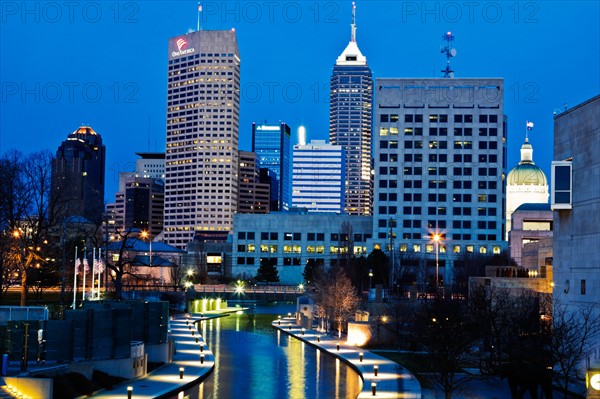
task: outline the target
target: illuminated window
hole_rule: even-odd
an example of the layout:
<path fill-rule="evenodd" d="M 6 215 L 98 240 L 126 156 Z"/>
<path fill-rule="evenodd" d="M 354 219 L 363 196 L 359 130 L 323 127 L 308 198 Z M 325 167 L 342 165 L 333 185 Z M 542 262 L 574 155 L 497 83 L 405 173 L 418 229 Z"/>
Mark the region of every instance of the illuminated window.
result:
<path fill-rule="evenodd" d="M 426 252 L 429 253 L 433 252 L 434 248 L 434 245 L 429 244 L 427 245 L 426 246 Z"/>
<path fill-rule="evenodd" d="M 479 253 L 482 254 L 486 254 L 487 252 L 487 248 L 485 246 L 481 246 L 479 249 Z"/>
<path fill-rule="evenodd" d="M 307 246 L 307 253 L 315 253 L 315 246 Z"/>
<path fill-rule="evenodd" d="M 268 253 L 269 251 L 269 246 L 265 244 L 262 244 L 260 245 L 261 253 Z"/>
<path fill-rule="evenodd" d="M 255 252 L 255 245 L 253 244 L 248 244 L 247 247 L 247 252 Z"/>
<path fill-rule="evenodd" d="M 374 244 L 374 249 L 375 249 L 379 250 L 380 248 L 380 244 Z"/>
<path fill-rule="evenodd" d="M 207 256 L 207 263 L 210 264 L 220 264 L 222 261 L 222 257 L 219 255 L 216 255 L 212 256 Z"/>
<path fill-rule="evenodd" d="M 337 248 L 339 247 L 334 246 L 330 246 L 330 253 L 333 254 L 337 254 L 339 249 Z"/>
<path fill-rule="evenodd" d="M 383 127 L 381 128 L 380 129 L 380 136 L 387 136 L 389 132 L 389 128 L 385 128 Z"/>
<path fill-rule="evenodd" d="M 396 127 L 390 127 L 390 130 L 389 131 L 391 135 L 398 135 L 399 129 Z"/>
<path fill-rule="evenodd" d="M 290 245 L 284 245 L 283 248 L 283 252 L 286 253 L 291 253 L 292 251 L 292 246 Z"/>
<path fill-rule="evenodd" d="M 318 245 L 320 246 L 316 246 L 316 253 L 319 254 L 324 254 L 324 246 L 322 245 Z"/>
<path fill-rule="evenodd" d="M 471 245 L 467 245 L 466 247 L 466 251 L 469 253 L 473 253 L 474 249 L 475 248 Z"/>
<path fill-rule="evenodd" d="M 420 252 L 421 252 L 421 245 L 419 244 L 414 244 L 413 247 L 413 251 L 417 253 Z"/>
<path fill-rule="evenodd" d="M 439 252 L 442 253 L 446 253 L 446 246 L 442 245 L 440 245 L 439 248 Z"/>
<path fill-rule="evenodd" d="M 293 245 L 293 253 L 299 253 L 303 252 L 301 250 L 301 246 L 299 245 Z"/>
<path fill-rule="evenodd" d="M 278 250 L 278 245 L 270 245 L 270 252 L 272 253 L 276 253 Z"/>
<path fill-rule="evenodd" d="M 407 250 L 407 245 L 405 244 L 401 244 L 400 247 L 400 252 L 406 252 Z"/>
<path fill-rule="evenodd" d="M 453 248 L 453 252 L 456 253 L 460 253 L 461 251 L 461 247 L 459 245 L 455 245 Z"/>
<path fill-rule="evenodd" d="M 498 246 L 494 246 L 493 249 L 493 254 L 500 254 L 501 252 L 500 247 Z"/>

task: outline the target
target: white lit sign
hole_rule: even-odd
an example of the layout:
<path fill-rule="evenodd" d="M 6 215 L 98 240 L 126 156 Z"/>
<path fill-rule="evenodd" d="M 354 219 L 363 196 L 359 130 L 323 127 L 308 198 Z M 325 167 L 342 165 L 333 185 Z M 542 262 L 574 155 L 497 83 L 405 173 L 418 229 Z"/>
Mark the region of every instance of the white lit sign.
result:
<path fill-rule="evenodd" d="M 590 384 L 593 389 L 597 391 L 600 391 L 600 372 L 596 372 L 598 373 L 592 375 L 590 379 Z"/>

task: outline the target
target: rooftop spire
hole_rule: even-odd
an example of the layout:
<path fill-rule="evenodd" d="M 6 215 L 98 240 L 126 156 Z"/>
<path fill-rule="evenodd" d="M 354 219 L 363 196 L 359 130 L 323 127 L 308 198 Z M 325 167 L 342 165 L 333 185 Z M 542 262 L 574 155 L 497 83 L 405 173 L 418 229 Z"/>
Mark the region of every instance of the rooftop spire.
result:
<path fill-rule="evenodd" d="M 356 42 L 356 5 L 354 1 L 352 4 L 352 15 L 351 34 L 351 42 Z"/>

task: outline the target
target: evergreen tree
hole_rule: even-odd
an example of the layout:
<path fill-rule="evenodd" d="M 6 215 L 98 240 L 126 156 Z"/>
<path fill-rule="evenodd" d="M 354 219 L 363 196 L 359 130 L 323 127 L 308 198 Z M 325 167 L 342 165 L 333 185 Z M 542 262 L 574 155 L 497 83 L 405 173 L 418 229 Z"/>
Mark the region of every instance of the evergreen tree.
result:
<path fill-rule="evenodd" d="M 265 282 L 269 283 L 274 282 L 279 282 L 279 277 L 277 268 L 275 264 L 268 259 L 266 261 L 262 261 L 256 275 L 255 280 L 259 282 Z"/>

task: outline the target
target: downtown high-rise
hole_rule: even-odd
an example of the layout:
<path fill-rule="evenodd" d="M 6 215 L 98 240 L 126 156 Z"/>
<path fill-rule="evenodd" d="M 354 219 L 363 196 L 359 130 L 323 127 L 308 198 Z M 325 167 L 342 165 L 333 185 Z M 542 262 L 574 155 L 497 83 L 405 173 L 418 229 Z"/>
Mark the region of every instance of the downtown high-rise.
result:
<path fill-rule="evenodd" d="M 51 192 L 52 202 L 56 208 L 59 217 L 80 216 L 94 223 L 100 223 L 104 210 L 105 157 L 106 149 L 102 142 L 101 136 L 88 126 L 81 126 L 69 135 L 57 150 L 52 167 L 52 185 Z"/>
<path fill-rule="evenodd" d="M 252 128 L 252 151 L 257 155 L 260 168 L 266 168 L 273 172 L 276 188 L 271 193 L 271 198 L 270 211 L 287 211 L 291 205 L 291 179 L 291 154 L 290 127 L 285 123 L 281 123 L 274 125 L 253 123 Z"/>
<path fill-rule="evenodd" d="M 292 202 L 294 208 L 304 208 L 310 212 L 324 212 L 343 213 L 344 193 L 345 195 L 344 184 L 345 178 L 344 174 L 345 154 L 344 149 L 340 146 L 329 144 L 322 140 L 314 140 L 309 143 L 295 145 L 293 149 L 293 187 Z"/>
<path fill-rule="evenodd" d="M 222 240 L 232 231 L 233 214 L 237 211 L 238 193 L 238 151 L 240 84 L 240 60 L 235 30 L 215 31 L 203 30 L 171 38 L 168 47 L 168 81 L 165 177 L 165 203 L 164 238 L 167 243 L 182 248 L 197 235 Z"/>
<path fill-rule="evenodd" d="M 433 282 L 436 276 L 435 259 L 439 255 L 439 282 L 446 285 L 464 278 L 459 269 L 474 255 L 499 254 L 506 249 L 505 232 L 506 120 L 503 108 L 503 79 L 483 79 L 377 79 L 374 161 L 375 170 L 373 246 L 392 251 L 394 271 L 401 271 L 407 275 L 397 277 L 419 282 Z"/>
<path fill-rule="evenodd" d="M 343 146 L 346 154 L 345 171 L 345 202 L 343 206 L 345 212 L 351 215 L 370 215 L 372 211 L 372 192 L 373 188 L 371 168 L 373 80 L 366 58 L 359 49 L 356 40 L 355 6 L 353 4 L 353 20 L 351 26 L 351 40 L 341 55 L 337 58 L 330 81 L 330 144 Z"/>

